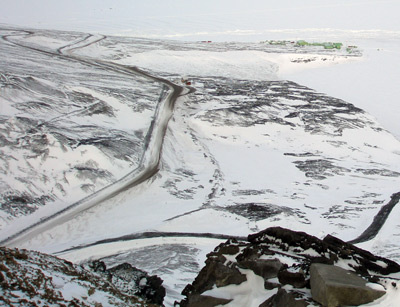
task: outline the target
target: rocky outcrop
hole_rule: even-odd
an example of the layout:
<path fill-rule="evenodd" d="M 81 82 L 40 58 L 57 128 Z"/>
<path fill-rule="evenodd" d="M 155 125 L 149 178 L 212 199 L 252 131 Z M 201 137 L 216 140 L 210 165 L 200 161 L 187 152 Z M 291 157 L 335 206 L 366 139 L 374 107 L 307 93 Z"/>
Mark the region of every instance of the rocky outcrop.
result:
<path fill-rule="evenodd" d="M 95 307 L 106 306 L 160 306 L 152 303 L 147 300 L 126 291 L 122 291 L 119 284 L 112 283 L 117 279 L 108 280 L 101 277 L 97 274 L 84 269 L 67 261 L 48 255 L 37 252 L 0 247 L 0 306 L 57 306 L 86 307 L 91 306 Z"/>
<path fill-rule="evenodd" d="M 322 298 L 315 299 L 314 293 L 316 292 L 315 280 L 311 283 L 311 269 L 323 264 L 333 270 L 343 271 L 350 274 L 361 284 L 385 282 L 384 284 L 395 287 L 395 281 L 390 279 L 390 274 L 400 272 L 400 265 L 390 260 L 372 254 L 332 236 L 328 236 L 322 240 L 302 232 L 297 232 L 278 227 L 272 227 L 256 234 L 249 235 L 247 241 L 230 240 L 216 247 L 214 251 L 207 255 L 206 264 L 192 284 L 187 286 L 182 293 L 186 298 L 178 304 L 182 306 L 211 306 L 222 305 L 230 302 L 232 306 L 240 305 L 235 294 L 235 289 L 239 289 L 241 299 L 248 294 L 248 302 L 255 294 L 250 292 L 255 286 L 255 282 L 262 283 L 262 296 L 259 292 L 257 300 L 263 297 L 263 301 L 252 302 L 253 306 L 299 306 L 318 306 L 322 303 L 331 306 L 336 306 L 349 304 L 354 305 L 353 301 L 346 303 L 340 300 L 330 303 Z M 356 288 L 352 283 L 346 285 L 343 281 L 343 286 L 351 288 L 354 297 L 354 292 L 365 288 Z M 371 296 L 371 301 L 384 293 L 378 291 L 379 295 Z M 322 297 L 327 296 L 326 292 L 320 291 Z M 244 289 L 249 289 L 247 294 Z"/>
<path fill-rule="evenodd" d="M 232 300 L 226 299 L 216 298 L 205 295 L 201 295 L 208 290 L 211 290 L 214 286 L 218 287 L 222 287 L 230 285 L 238 285 L 246 281 L 246 276 L 239 271 L 239 267 L 236 265 L 230 265 L 227 261 L 226 257 L 237 254 L 239 251 L 238 245 L 231 244 L 226 246 L 221 246 L 218 252 L 209 254 L 206 262 L 206 266 L 202 269 L 192 285 L 188 285 L 183 291 L 182 294 L 190 297 L 189 301 L 183 302 L 181 306 L 215 306 L 228 303 Z"/>
<path fill-rule="evenodd" d="M 145 272 L 127 263 L 124 263 L 111 268 L 107 270 L 105 263 L 97 260 L 92 262 L 89 266 L 95 272 L 103 276 L 113 284 L 123 293 L 132 296 L 138 296 L 152 303 L 162 305 L 166 292 L 165 288 L 162 286 L 163 280 L 156 275 L 150 276 Z"/>
<path fill-rule="evenodd" d="M 310 268 L 310 281 L 312 298 L 324 306 L 331 307 L 347 305 L 357 306 L 363 304 L 369 303 L 384 295 L 385 291 L 381 290 L 377 290 L 367 286 L 367 281 L 354 273 L 336 266 L 316 263 L 313 263 Z"/>

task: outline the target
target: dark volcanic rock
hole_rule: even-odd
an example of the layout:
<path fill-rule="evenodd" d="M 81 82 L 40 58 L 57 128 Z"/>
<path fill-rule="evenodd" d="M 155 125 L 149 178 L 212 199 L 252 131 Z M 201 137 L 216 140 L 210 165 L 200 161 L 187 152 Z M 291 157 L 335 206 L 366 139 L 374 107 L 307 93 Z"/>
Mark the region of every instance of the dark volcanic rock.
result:
<path fill-rule="evenodd" d="M 347 172 L 350 172 L 350 170 L 336 165 L 330 161 L 321 159 L 313 159 L 315 160 L 297 161 L 294 162 L 297 168 L 304 172 L 306 176 L 318 180 L 322 180 L 335 175 L 340 175 Z"/>
<path fill-rule="evenodd" d="M 314 301 L 311 296 L 310 271 L 311 264 L 324 264 L 335 269 L 340 264 L 365 283 L 370 282 L 382 282 L 389 283 L 393 281 L 388 274 L 400 272 L 400 265 L 387 259 L 372 254 L 332 236 L 328 236 L 323 240 L 303 232 L 297 232 L 279 227 L 272 227 L 263 231 L 248 236 L 247 242 L 239 242 L 231 240 L 219 245 L 214 251 L 207 255 L 206 265 L 192 284 L 187 286 L 182 293 L 186 297 L 179 306 L 200 306 L 206 299 L 210 302 L 210 306 L 214 306 L 210 297 L 210 292 L 204 293 L 208 290 L 219 288 L 219 292 L 223 291 L 224 286 L 234 284 L 240 284 L 247 281 L 247 277 L 255 275 L 246 275 L 251 271 L 262 278 L 266 292 L 271 296 L 260 306 L 294 306 L 298 307 L 309 306 L 319 306 L 318 302 Z M 234 296 L 227 296 L 233 300 L 233 305 L 235 300 Z M 240 296 L 246 295 L 242 291 Z M 246 289 L 246 285 L 240 289 Z M 224 304 L 229 301 L 219 303 Z M 205 303 L 203 306 L 209 306 Z"/>
<path fill-rule="evenodd" d="M 224 209 L 227 211 L 247 218 L 253 221 L 257 221 L 261 220 L 280 214 L 284 212 L 291 212 L 292 210 L 286 207 L 269 204 L 246 203 L 244 204 L 236 204 L 232 206 L 228 206 Z"/>
<path fill-rule="evenodd" d="M 129 295 L 134 295 L 145 298 L 149 302 L 162 305 L 166 292 L 165 288 L 162 286 L 163 280 L 157 276 L 150 276 L 145 272 L 132 266 L 128 263 L 124 263 L 109 269 L 107 269 L 103 261 L 94 261 L 89 265 L 94 271 L 104 276 L 115 285 L 117 286 L 120 291 Z"/>
<path fill-rule="evenodd" d="M 252 259 L 248 260 L 245 260 L 238 262 L 238 266 L 245 269 L 249 269 L 253 271 L 254 271 L 255 274 L 267 279 L 273 278 L 278 276 L 278 272 L 279 272 L 283 265 L 278 259 Z"/>
<path fill-rule="evenodd" d="M 304 257 L 310 263 L 318 263 L 333 264 L 340 259 L 354 260 L 351 266 L 357 273 L 368 276 L 367 270 L 384 275 L 400 271 L 400 265 L 395 262 L 385 258 L 374 255 L 351 244 L 329 235 L 322 240 L 302 232 L 297 232 L 279 227 L 272 227 L 255 234 L 249 235 L 248 240 L 253 244 L 257 244 L 266 243 L 270 245 L 277 246 L 284 251 L 288 251 L 290 248 L 297 252 L 298 256 Z M 311 254 L 309 251 L 313 251 Z"/>
<path fill-rule="evenodd" d="M 233 253 L 236 254 L 240 251 L 239 244 L 234 240 L 228 240 L 227 243 L 219 245 L 213 252 L 207 255 L 206 265 L 200 272 L 191 285 L 186 286 L 182 293 L 182 294 L 188 297 L 180 303 L 180 306 L 200 306 L 198 304 L 199 300 L 203 301 L 205 298 L 201 294 L 208 290 L 210 290 L 214 287 L 222 287 L 233 284 L 237 285 L 240 284 L 246 280 L 246 276 L 240 272 L 237 265 L 227 260 L 224 254 L 230 257 Z M 209 305 L 201 305 L 205 307 Z"/>
<path fill-rule="evenodd" d="M 387 275 L 392 273 L 396 273 L 400 271 L 400 265 L 393 261 L 373 254 L 365 250 L 359 248 L 349 243 L 343 241 L 333 236 L 329 235 L 322 239 L 324 243 L 328 244 L 331 250 L 337 252 L 342 258 L 347 259 L 354 259 L 357 264 L 352 266 L 355 271 L 361 274 L 368 276 L 368 270 L 382 275 Z"/>
<path fill-rule="evenodd" d="M 279 281 L 282 285 L 289 284 L 296 288 L 303 288 L 305 287 L 307 283 L 304 274 L 300 272 L 291 272 L 285 269 L 278 272 L 278 279 Z"/>
<path fill-rule="evenodd" d="M 286 292 L 284 289 L 279 289 L 276 295 L 274 295 L 271 297 L 266 301 L 259 306 L 260 307 L 282 307 L 286 306 L 295 307 L 305 307 L 309 306 L 309 302 L 308 302 L 304 299 L 298 299 L 295 294 Z"/>
<path fill-rule="evenodd" d="M 232 284 L 239 284 L 245 281 L 246 279 L 245 275 L 241 274 L 239 270 L 235 267 L 233 267 L 214 259 L 210 260 L 208 258 L 207 266 L 203 268 L 200 272 L 198 276 L 193 283 L 193 286 L 189 289 L 195 289 L 200 293 L 205 292 L 203 291 L 211 290 L 213 286 L 221 287 Z M 189 288 L 186 288 L 182 291 L 187 292 Z"/>
<path fill-rule="evenodd" d="M 312 264 L 310 270 L 310 277 L 312 298 L 325 306 L 331 307 L 347 305 L 357 306 L 363 304 L 369 303 L 384 295 L 386 291 L 376 290 L 371 288 L 366 285 L 367 281 L 354 273 L 348 271 L 336 266 L 321 264 Z"/>
<path fill-rule="evenodd" d="M 38 252 L 0 247 L 0 306 L 83 306 L 87 307 L 91 306 L 95 307 L 104 306 L 116 306 L 120 307 L 125 306 L 160 306 L 151 303 L 135 295 L 128 294 L 121 289 L 119 284 L 114 284 L 110 280 L 65 260 Z M 95 265 L 99 272 L 105 272 L 105 267 L 100 263 Z"/>
<path fill-rule="evenodd" d="M 267 244 L 273 246 L 277 246 L 283 251 L 288 251 L 290 247 L 296 248 L 297 246 L 299 251 L 303 250 L 307 250 L 311 248 L 323 256 L 328 250 L 328 245 L 326 244 L 316 237 L 307 234 L 303 232 L 297 232 L 287 229 L 279 227 L 272 227 L 258 233 L 249 235 L 247 240 L 254 245 Z"/>

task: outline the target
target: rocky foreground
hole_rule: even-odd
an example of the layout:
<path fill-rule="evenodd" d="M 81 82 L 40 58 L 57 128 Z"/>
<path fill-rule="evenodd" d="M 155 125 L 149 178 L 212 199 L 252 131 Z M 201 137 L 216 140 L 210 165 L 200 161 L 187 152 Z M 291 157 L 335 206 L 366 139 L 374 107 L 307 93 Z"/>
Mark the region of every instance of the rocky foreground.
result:
<path fill-rule="evenodd" d="M 329 235 L 322 240 L 302 232 L 296 232 L 278 227 L 273 227 L 249 236 L 247 242 L 241 242 L 230 240 L 218 246 L 214 251 L 207 255 L 206 264 L 192 284 L 187 286 L 182 293 L 187 297 L 180 303 L 180 307 L 214 306 L 227 304 L 231 306 L 283 306 L 301 307 L 310 306 L 337 306 L 350 305 L 354 306 L 368 303 L 381 297 L 389 290 L 397 289 L 398 280 L 395 273 L 400 272 L 400 265 L 390 260 L 372 254 Z"/>
<path fill-rule="evenodd" d="M 298 232 L 278 227 L 272 227 L 256 234 L 249 235 L 247 241 L 230 240 L 217 246 L 214 251 L 207 255 L 206 264 L 193 282 L 184 289 L 183 294 L 185 299 L 175 305 L 183 307 L 204 307 L 221 305 L 234 306 L 292 306 L 296 307 L 315 306 L 326 306 L 361 305 L 386 297 L 388 292 L 396 292 L 400 274 L 400 265 L 390 260 L 372 254 L 329 235 L 322 240 L 302 232 Z M 55 257 L 31 251 L 0 247 L 0 305 L 13 306 L 158 306 L 162 305 L 165 294 L 161 278 L 152 276 L 126 263 L 110 268 L 101 261 L 91 262 L 84 266 L 79 266 Z"/>
<path fill-rule="evenodd" d="M 102 262 L 92 262 L 90 268 L 86 269 L 55 257 L 37 252 L 0 247 L 0 306 L 74 306 L 78 307 L 87 306 L 159 306 L 165 295 L 165 289 L 161 286 L 162 280 L 155 276 L 149 276 L 144 272 L 133 267 L 128 264 L 122 264 L 108 270 Z"/>

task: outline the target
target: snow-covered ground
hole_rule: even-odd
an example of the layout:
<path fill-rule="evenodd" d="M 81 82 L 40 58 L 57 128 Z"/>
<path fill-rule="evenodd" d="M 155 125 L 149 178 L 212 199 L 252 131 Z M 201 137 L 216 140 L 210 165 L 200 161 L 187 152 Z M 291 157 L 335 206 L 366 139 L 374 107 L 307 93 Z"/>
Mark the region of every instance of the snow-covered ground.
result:
<path fill-rule="evenodd" d="M 116 3 L 110 0 L 96 1 L 61 1 L 53 2 L 44 0 L 28 1 L 3 0 L 0 15 L 0 23 L 12 24 L 37 28 L 79 31 L 102 34 L 191 41 L 239 41 L 256 42 L 268 39 L 299 39 L 336 40 L 361 45 L 364 50 L 364 63 L 342 66 L 338 69 L 319 69 L 287 77 L 294 81 L 302 82 L 315 89 L 351 102 L 373 114 L 384 127 L 400 138 L 400 126 L 395 115 L 399 113 L 400 109 L 397 99 L 399 91 L 396 81 L 399 76 L 400 21 L 397 15 L 400 5 L 397 0 L 365 0 L 347 1 L 309 0 L 296 3 L 292 1 L 230 1 L 226 0 L 212 1 L 179 0 L 155 1 L 135 1 L 123 0 Z"/>
<path fill-rule="evenodd" d="M 397 1 L 338 1 L 333 4 L 326 1 L 306 1 L 296 5 L 287 1 L 249 1 L 245 6 L 240 2 L 148 1 L 139 4 L 131 1 L 121 1 L 117 7 L 112 1 L 94 2 L 5 1 L 0 14 L 0 22 L 19 26 L 120 35 L 107 37 L 85 47 L 81 43 L 88 34 L 73 32 L 34 31 L 34 35 L 22 35 L 18 32 L 3 29 L 1 35 L 16 34 L 12 39 L 49 52 L 70 44 L 81 48 L 69 52 L 77 56 L 127 65 L 134 65 L 178 83 L 182 75 L 188 75 L 197 92 L 179 99 L 164 142 L 160 171 L 150 180 L 76 216 L 67 222 L 40 234 L 21 246 L 53 253 L 75 246 L 145 231 L 218 233 L 241 236 L 275 225 L 306 231 L 319 237 L 332 233 L 345 241 L 353 239 L 365 230 L 379 210 L 400 187 L 400 124 L 397 118 L 400 111 L 398 80 L 400 76 L 400 26 L 396 13 L 399 7 Z M 2 196 L 28 195 L 50 195 L 49 202 L 69 203 L 121 177 L 138 163 L 144 138 L 163 87 L 142 78 L 129 78 L 93 67 L 24 49 L 3 40 L 0 45 L 1 57 L 1 76 L 2 176 Z M 159 275 L 166 280 L 169 295 L 168 304 L 179 298 L 179 292 L 202 265 L 205 255 L 219 240 L 191 238 L 154 239 L 105 244 L 60 254 L 75 261 L 101 257 L 114 264 L 114 255 L 123 253 L 122 259 Z M 400 262 L 399 226 L 400 207 L 396 207 L 375 239 L 359 246 Z M 356 45 L 362 56 L 313 48 L 275 47 L 260 42 L 274 39 L 342 42 L 346 45 Z M 21 214 L 2 207 L 3 225 L 14 223 Z M 108 141 L 125 140 L 122 146 L 102 146 L 93 138 L 104 135 Z M 182 264 L 191 263 L 183 274 Z M 16 199 L 26 203 L 28 197 Z"/>
<path fill-rule="evenodd" d="M 8 41 L 3 40 L 1 47 L 2 54 L 13 54 L 13 57 L 4 57 L 1 63 L 1 103 L 2 165 L 1 180 L 3 209 L 1 213 L 0 227 L 3 228 L 17 218 L 34 212 L 48 204 L 61 209 L 66 204 L 74 202 L 115 181 L 139 165 L 143 152 L 143 145 L 160 96 L 163 92 L 163 86 L 139 76 L 131 78 L 72 61 L 12 44 L 23 41 L 32 48 L 42 47 L 46 51 L 74 43 L 77 38 L 72 33 L 58 33 L 57 37 L 46 32 L 40 34 L 36 41 L 26 33 L 2 29 L 1 33 Z M 131 97 L 135 97 L 134 104 Z"/>

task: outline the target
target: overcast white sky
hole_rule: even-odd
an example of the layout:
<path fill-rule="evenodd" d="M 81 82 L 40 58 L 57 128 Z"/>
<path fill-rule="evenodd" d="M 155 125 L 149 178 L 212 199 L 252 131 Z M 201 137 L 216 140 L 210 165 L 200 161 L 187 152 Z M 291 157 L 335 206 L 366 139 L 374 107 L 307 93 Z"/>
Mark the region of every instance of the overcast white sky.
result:
<path fill-rule="evenodd" d="M 394 0 L 304 0 L 300 1 L 290 0 L 200 0 L 196 1 L 192 0 L 117 0 L 0 0 L 0 23 L 41 28 L 72 30 L 77 30 L 89 32 L 102 32 L 106 34 L 121 34 L 149 36 L 159 36 L 190 32 L 191 33 L 205 32 L 210 33 L 224 31 L 259 31 L 277 29 L 326 28 L 364 30 L 400 30 L 400 0 Z"/>

